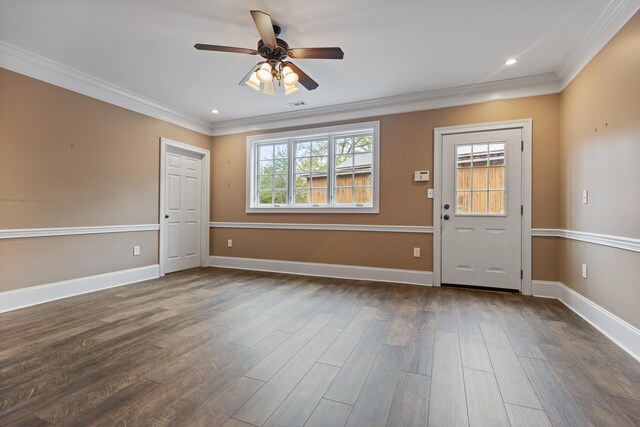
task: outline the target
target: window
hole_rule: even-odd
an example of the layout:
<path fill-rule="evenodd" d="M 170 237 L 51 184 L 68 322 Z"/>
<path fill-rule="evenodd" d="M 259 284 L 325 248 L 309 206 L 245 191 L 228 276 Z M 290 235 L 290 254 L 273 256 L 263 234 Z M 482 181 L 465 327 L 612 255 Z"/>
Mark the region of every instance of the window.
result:
<path fill-rule="evenodd" d="M 488 143 L 456 145 L 456 215 L 505 215 L 505 150 L 506 146 L 504 142 Z"/>
<path fill-rule="evenodd" d="M 329 202 L 328 182 L 329 162 L 329 139 L 325 137 L 320 138 L 300 140 L 293 143 L 295 160 L 294 180 L 295 184 L 294 205 L 299 206 L 327 206 Z"/>
<path fill-rule="evenodd" d="M 378 213 L 378 169 L 379 121 L 357 124 L 247 137 L 247 212 L 345 212 Z"/>
<path fill-rule="evenodd" d="M 270 205 L 287 203 L 288 173 L 288 145 L 285 143 L 272 143 L 268 144 L 261 144 L 256 147 L 258 152 L 258 203 Z"/>

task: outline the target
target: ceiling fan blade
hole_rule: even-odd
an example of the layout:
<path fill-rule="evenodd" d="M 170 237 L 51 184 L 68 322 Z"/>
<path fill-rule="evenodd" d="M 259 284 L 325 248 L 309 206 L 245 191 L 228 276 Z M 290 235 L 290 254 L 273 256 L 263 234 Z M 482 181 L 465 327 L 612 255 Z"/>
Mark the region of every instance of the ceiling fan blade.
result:
<path fill-rule="evenodd" d="M 251 10 L 251 14 L 253 19 L 261 38 L 265 45 L 272 47 L 277 46 L 276 36 L 273 28 L 273 24 L 269 15 L 261 11 L 257 10 Z"/>
<path fill-rule="evenodd" d="M 247 54 L 252 55 L 256 55 L 258 51 L 251 49 L 241 48 L 225 46 L 214 45 L 204 44 L 199 43 L 194 45 L 195 48 L 199 50 L 218 51 L 222 52 L 239 53 Z"/>
<path fill-rule="evenodd" d="M 297 74 L 299 79 L 298 82 L 308 90 L 315 90 L 319 85 L 318 83 L 305 73 L 297 66 L 290 62 L 287 61 L 282 63 L 284 66 L 288 66 Z"/>
<path fill-rule="evenodd" d="M 260 67 L 258 66 L 262 64 L 260 63 L 258 64 L 253 66 L 251 69 L 243 78 L 239 83 L 240 86 L 245 86 L 245 84 L 250 77 L 252 73 L 253 73 Z"/>
<path fill-rule="evenodd" d="M 344 53 L 340 47 L 319 47 L 317 48 L 296 48 L 288 50 L 288 54 L 291 58 L 300 59 L 343 59 Z"/>

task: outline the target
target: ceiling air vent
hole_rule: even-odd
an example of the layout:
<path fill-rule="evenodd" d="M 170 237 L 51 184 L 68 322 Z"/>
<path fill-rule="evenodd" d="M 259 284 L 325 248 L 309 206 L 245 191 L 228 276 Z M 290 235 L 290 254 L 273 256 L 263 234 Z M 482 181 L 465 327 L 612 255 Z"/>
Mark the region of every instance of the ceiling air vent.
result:
<path fill-rule="evenodd" d="M 299 108 L 307 105 L 305 101 L 296 101 L 298 102 L 293 102 L 285 104 L 287 105 L 294 108 Z"/>

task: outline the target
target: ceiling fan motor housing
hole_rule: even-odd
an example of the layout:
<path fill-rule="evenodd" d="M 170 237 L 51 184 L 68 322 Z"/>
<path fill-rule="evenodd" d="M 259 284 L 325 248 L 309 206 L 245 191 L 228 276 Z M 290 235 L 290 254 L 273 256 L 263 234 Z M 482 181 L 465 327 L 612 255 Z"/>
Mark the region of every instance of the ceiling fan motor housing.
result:
<path fill-rule="evenodd" d="M 273 48 L 268 46 L 261 40 L 258 41 L 257 50 L 260 55 L 264 58 L 268 60 L 273 60 L 278 61 L 283 59 L 287 57 L 289 49 L 288 45 L 283 39 L 276 38 L 277 46 Z"/>

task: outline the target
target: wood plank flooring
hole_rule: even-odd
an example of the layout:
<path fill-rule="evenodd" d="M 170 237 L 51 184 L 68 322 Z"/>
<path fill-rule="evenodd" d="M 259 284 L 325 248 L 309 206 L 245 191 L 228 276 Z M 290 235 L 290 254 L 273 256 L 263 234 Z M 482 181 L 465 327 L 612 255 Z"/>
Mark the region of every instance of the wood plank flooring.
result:
<path fill-rule="evenodd" d="M 640 426 L 640 364 L 559 302 L 506 293 L 319 278 L 210 268 L 189 270 L 150 281 L 61 300 L 0 315 L 0 426 L 331 426 Z"/>

